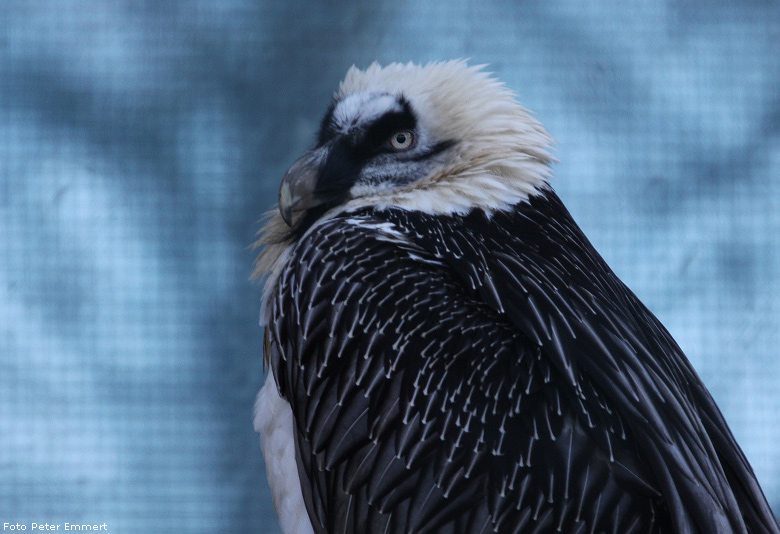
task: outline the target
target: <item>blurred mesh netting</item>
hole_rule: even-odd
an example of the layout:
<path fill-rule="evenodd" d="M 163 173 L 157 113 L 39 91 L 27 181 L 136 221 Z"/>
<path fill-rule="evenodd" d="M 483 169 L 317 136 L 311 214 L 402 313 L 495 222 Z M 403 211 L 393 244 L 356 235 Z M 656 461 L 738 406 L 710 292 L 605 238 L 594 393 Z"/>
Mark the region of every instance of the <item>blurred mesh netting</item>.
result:
<path fill-rule="evenodd" d="M 724 411 L 776 510 L 780 509 L 780 102 L 780 3 L 685 1 L 622 3 L 564 1 L 298 2 L 215 0 L 180 2 L 5 0 L 0 13 L 0 522 L 107 523 L 110 532 L 278 532 L 251 418 L 253 399 L 262 381 L 259 285 L 248 282 L 253 254 L 248 248 L 262 212 L 272 206 L 283 170 L 313 141 L 314 130 L 341 76 L 352 63 L 471 58 L 472 63 L 488 63 L 557 138 L 556 189 L 602 254 L 675 335 Z"/>

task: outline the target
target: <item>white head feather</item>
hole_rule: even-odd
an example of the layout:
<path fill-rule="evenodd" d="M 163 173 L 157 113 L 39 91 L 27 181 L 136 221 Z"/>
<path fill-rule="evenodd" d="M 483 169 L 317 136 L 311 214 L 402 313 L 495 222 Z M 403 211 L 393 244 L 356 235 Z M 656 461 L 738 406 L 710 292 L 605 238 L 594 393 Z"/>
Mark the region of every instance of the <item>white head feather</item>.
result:
<path fill-rule="evenodd" d="M 552 173 L 550 165 L 554 160 L 550 153 L 552 139 L 541 124 L 516 101 L 513 93 L 479 66 L 469 66 L 462 59 L 421 65 L 393 63 L 383 67 L 375 62 L 363 71 L 354 66 L 349 69 L 335 96 L 334 120 L 347 126 L 350 122 L 369 120 L 397 106 L 397 96 L 403 96 L 414 110 L 420 129 L 428 140 L 455 142 L 438 165 L 427 175 L 399 188 L 371 189 L 326 213 L 322 219 L 366 206 L 374 206 L 381 209 L 393 207 L 439 214 L 464 214 L 473 209 L 481 209 L 489 213 L 510 208 L 546 187 Z M 262 230 L 263 235 L 256 245 L 265 245 L 256 264 L 255 277 L 270 272 L 288 245 L 281 242 L 288 228 L 275 209 Z"/>
<path fill-rule="evenodd" d="M 404 96 L 414 109 L 422 130 L 435 140 L 452 140 L 456 142 L 448 161 L 429 175 L 402 188 L 355 199 L 344 205 L 346 209 L 369 205 L 414 209 L 441 214 L 464 213 L 476 208 L 488 211 L 506 209 L 526 199 L 547 184 L 552 172 L 550 166 L 553 159 L 550 153 L 552 139 L 541 124 L 516 101 L 513 93 L 479 66 L 468 66 L 462 59 L 421 65 L 394 63 L 383 67 L 376 63 L 363 70 L 354 67 L 350 68 L 336 95 L 338 111 L 343 104 L 346 115 L 369 94 L 385 93 Z"/>

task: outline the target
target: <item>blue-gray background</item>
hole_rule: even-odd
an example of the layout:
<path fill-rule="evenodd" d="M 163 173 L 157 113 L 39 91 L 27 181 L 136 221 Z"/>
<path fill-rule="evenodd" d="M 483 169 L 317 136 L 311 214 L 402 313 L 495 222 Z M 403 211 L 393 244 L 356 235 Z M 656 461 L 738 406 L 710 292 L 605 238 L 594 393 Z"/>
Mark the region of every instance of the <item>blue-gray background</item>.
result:
<path fill-rule="evenodd" d="M 780 4 L 776 1 L 516 1 L 274 2 L 270 0 L 126 1 L 3 0 L 0 10 L 0 522 L 108 523 L 111 532 L 278 532 L 251 417 L 253 398 L 262 381 L 258 285 L 248 282 L 253 255 L 248 247 L 286 167 L 309 145 L 319 118 L 346 67 L 380 61 L 467 58 L 489 64 L 559 141 L 555 187 L 606 259 L 672 331 L 721 405 L 776 510 L 780 510 L 780 72 Z"/>

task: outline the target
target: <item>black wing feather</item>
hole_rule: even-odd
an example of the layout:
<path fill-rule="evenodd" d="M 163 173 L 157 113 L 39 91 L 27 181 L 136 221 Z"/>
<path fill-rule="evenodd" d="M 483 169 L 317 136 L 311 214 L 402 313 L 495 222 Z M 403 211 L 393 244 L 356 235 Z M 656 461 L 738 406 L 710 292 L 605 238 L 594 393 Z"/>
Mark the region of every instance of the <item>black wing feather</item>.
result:
<path fill-rule="evenodd" d="M 291 403 L 296 420 L 297 450 L 305 500 L 316 532 L 503 532 L 538 531 L 595 532 L 616 529 L 622 532 L 663 532 L 668 512 L 619 412 L 588 377 L 557 369 L 537 339 L 517 328 L 508 315 L 522 310 L 500 312 L 500 305 L 516 301 L 491 273 L 491 300 L 478 295 L 486 280 L 484 266 L 476 263 L 477 271 L 449 265 L 445 253 L 458 247 L 462 253 L 490 256 L 490 250 L 475 247 L 455 224 L 441 230 L 452 245 L 439 247 L 439 259 L 421 243 L 397 242 L 372 227 L 391 211 L 334 219 L 316 227 L 295 249 L 289 268 L 282 274 L 272 308 L 271 363 L 282 395 Z"/>
<path fill-rule="evenodd" d="M 318 224 L 297 244 L 276 288 L 270 325 L 271 363 L 281 394 L 290 402 L 295 419 L 299 468 L 306 505 L 316 532 L 619 532 L 780 532 L 749 466 L 712 399 L 668 332 L 605 265 L 551 190 L 508 212 L 445 217 L 400 210 L 364 210 Z"/>
<path fill-rule="evenodd" d="M 625 417 L 642 450 L 657 472 L 656 482 L 666 497 L 677 531 L 778 532 L 778 526 L 749 465 L 704 385 L 667 331 L 614 274 L 595 251 L 553 191 L 547 191 L 511 212 L 498 212 L 488 218 L 480 210 L 462 218 L 434 217 L 419 213 L 392 210 L 385 216 L 424 247 L 440 230 L 426 230 L 438 226 L 455 226 L 454 234 L 468 231 L 487 240 L 471 239 L 472 244 L 485 243 L 485 250 L 475 254 L 463 247 L 464 257 L 442 255 L 445 262 L 471 284 L 475 278 L 463 275 L 460 263 L 477 265 L 476 269 L 486 273 L 491 284 L 477 283 L 477 292 L 489 305 L 498 289 L 507 312 L 503 315 L 531 339 L 538 341 L 553 366 L 576 385 L 586 375 L 602 389 Z"/>

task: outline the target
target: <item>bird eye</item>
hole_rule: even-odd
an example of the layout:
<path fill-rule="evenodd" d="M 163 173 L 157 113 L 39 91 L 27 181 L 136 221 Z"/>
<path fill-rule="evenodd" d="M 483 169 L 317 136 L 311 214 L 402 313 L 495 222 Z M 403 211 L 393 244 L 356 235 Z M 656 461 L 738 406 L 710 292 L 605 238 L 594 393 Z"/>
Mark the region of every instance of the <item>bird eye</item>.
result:
<path fill-rule="evenodd" d="M 410 131 L 404 130 L 393 133 L 387 144 L 391 149 L 399 151 L 406 150 L 412 147 L 414 140 L 414 134 Z"/>

